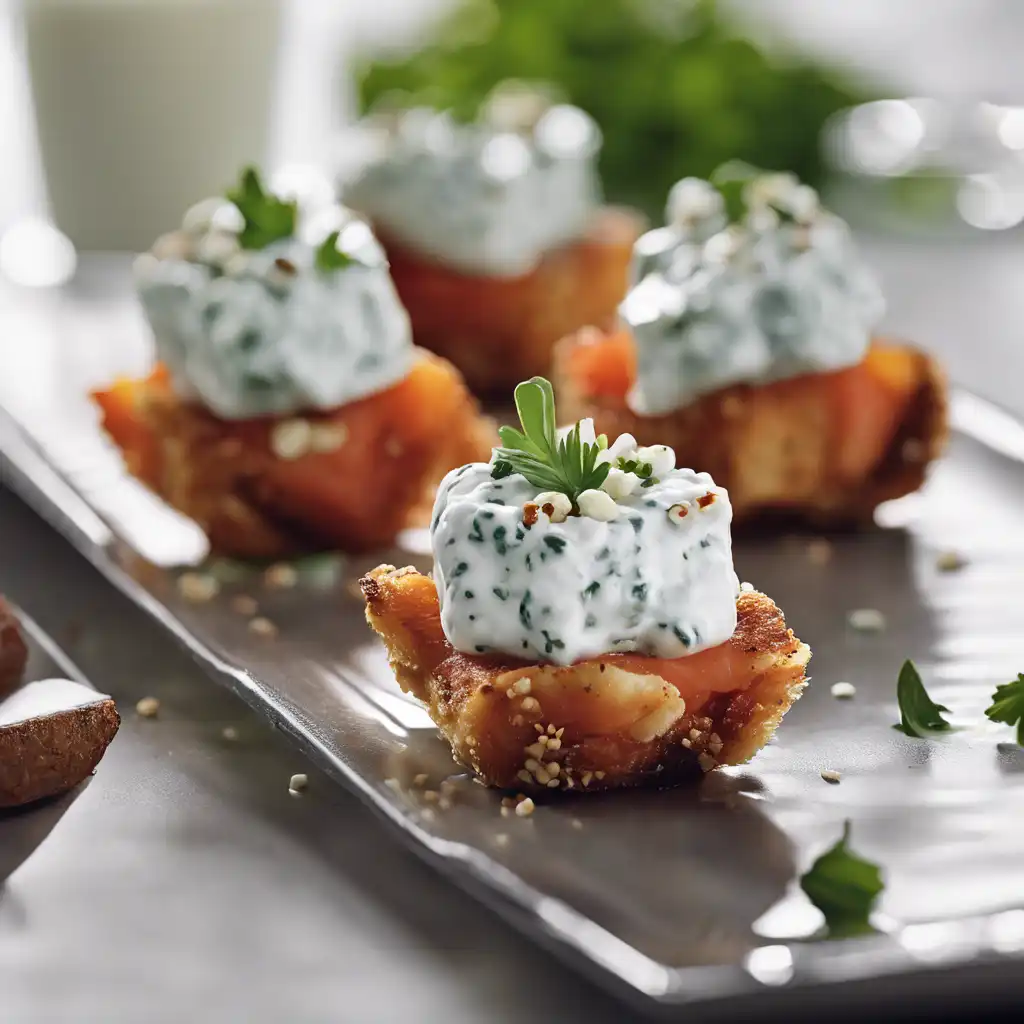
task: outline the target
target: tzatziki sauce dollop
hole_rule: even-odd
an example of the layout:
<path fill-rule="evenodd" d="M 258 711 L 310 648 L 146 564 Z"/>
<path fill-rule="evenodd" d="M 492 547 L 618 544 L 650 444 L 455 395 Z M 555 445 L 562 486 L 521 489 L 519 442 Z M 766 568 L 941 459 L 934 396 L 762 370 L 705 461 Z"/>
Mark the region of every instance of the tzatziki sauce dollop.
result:
<path fill-rule="evenodd" d="M 344 201 L 365 215 L 384 235 L 420 254 L 471 276 L 515 277 L 531 272 L 548 252 L 583 238 L 602 199 L 595 163 L 602 139 L 595 123 L 584 111 L 566 104 L 549 105 L 530 93 L 493 97 L 476 123 L 460 124 L 450 114 L 417 107 L 388 118 L 370 118 L 362 128 L 369 143 L 366 159 L 342 190 Z"/>
<path fill-rule="evenodd" d="M 135 262 L 135 280 L 143 309 L 153 332 L 158 358 L 167 368 L 178 396 L 201 403 L 221 419 L 234 420 L 336 408 L 392 386 L 408 375 L 414 352 L 408 316 L 395 290 L 384 254 L 368 225 L 336 206 L 292 237 L 278 239 L 259 249 L 242 249 L 239 243 L 240 218 L 236 207 L 223 200 L 209 200 L 189 213 L 182 229 L 162 238 Z M 324 269 L 317 265 L 316 252 L 331 229 L 338 230 L 337 249 L 351 258 L 345 265 Z"/>
<path fill-rule="evenodd" d="M 439 487 L 430 529 L 443 632 L 456 649 L 470 654 L 500 654 L 531 661 L 564 665 L 610 653 L 633 653 L 675 659 L 724 642 L 734 633 L 739 582 L 733 567 L 730 527 L 732 512 L 727 491 L 716 486 L 709 475 L 675 467 L 671 448 L 639 449 L 657 462 L 655 483 L 646 486 L 632 474 L 614 470 L 602 491 L 583 492 L 578 503 L 591 514 L 571 514 L 566 496 L 542 493 L 518 472 L 495 480 L 491 464 L 473 463 L 450 472 Z M 609 458 L 635 457 L 636 447 L 631 435 L 624 435 L 609 448 Z"/>
<path fill-rule="evenodd" d="M 885 308 L 879 284 L 858 253 L 845 222 L 820 208 L 816 192 L 786 173 L 752 177 L 743 189 L 744 215 L 729 225 L 722 193 L 709 182 L 686 178 L 672 189 L 667 210 L 668 226 L 642 235 L 634 249 L 633 284 L 619 311 L 637 343 L 637 378 L 627 400 L 639 415 L 663 414 L 685 406 L 701 396 L 738 383 L 764 383 L 808 373 L 829 372 L 857 364 L 864 358 L 873 332 Z"/>

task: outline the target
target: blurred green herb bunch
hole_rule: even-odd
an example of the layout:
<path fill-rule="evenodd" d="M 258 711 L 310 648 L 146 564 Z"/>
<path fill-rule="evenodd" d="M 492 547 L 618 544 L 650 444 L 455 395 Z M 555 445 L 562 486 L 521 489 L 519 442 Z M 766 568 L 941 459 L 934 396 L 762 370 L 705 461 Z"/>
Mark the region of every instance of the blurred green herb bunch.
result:
<path fill-rule="evenodd" d="M 458 119 L 471 120 L 495 85 L 509 79 L 554 85 L 563 98 L 592 114 L 605 136 L 600 168 L 608 199 L 636 206 L 660 223 L 669 187 L 685 174 L 706 177 L 724 161 L 738 158 L 760 166 L 790 170 L 812 185 L 820 184 L 824 169 L 818 139 L 823 124 L 835 111 L 868 98 L 832 70 L 791 54 L 767 53 L 741 34 L 737 25 L 716 0 L 457 0 L 456 5 L 435 27 L 423 47 L 410 55 L 365 61 L 357 71 L 363 112 L 395 100 L 450 110 Z"/>

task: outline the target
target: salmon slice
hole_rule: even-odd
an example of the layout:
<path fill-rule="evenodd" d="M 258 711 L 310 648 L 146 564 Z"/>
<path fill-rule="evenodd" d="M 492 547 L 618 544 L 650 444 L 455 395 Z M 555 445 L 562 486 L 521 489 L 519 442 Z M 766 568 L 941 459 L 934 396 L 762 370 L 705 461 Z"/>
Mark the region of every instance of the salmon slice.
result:
<path fill-rule="evenodd" d="M 486 460 L 495 441 L 493 425 L 483 417 L 456 370 L 441 358 L 422 352 L 407 378 L 392 388 L 323 414 L 238 421 L 219 420 L 200 406 L 178 400 L 161 369 L 145 380 L 120 381 L 93 396 L 102 411 L 103 426 L 123 453 L 130 472 L 204 529 L 215 553 L 244 558 L 278 558 L 318 550 L 360 551 L 389 544 L 400 529 L 426 521 L 435 486 L 446 471 L 467 461 Z M 273 437 L 282 420 L 304 420 L 330 443 L 294 458 L 275 455 Z"/>
<path fill-rule="evenodd" d="M 683 658 L 667 660 L 633 655 L 610 655 L 565 666 L 521 662 L 515 659 L 456 652 L 443 634 L 434 582 L 414 569 L 380 566 L 361 579 L 368 621 L 384 642 L 399 685 L 422 702 L 451 746 L 454 757 L 490 785 L 524 790 L 555 789 L 592 790 L 648 784 L 667 785 L 723 764 L 744 763 L 766 743 L 805 684 L 810 649 L 793 636 L 777 606 L 763 594 L 744 591 L 738 600 L 738 627 L 728 642 Z"/>
<path fill-rule="evenodd" d="M 627 331 L 605 334 L 589 330 L 563 340 L 556 349 L 554 379 L 561 413 L 569 420 L 593 416 L 598 433 L 632 433 L 641 444 L 665 443 L 676 449 L 677 464 L 708 472 L 729 491 L 736 521 L 748 520 L 770 511 L 784 512 L 820 525 L 845 525 L 869 521 L 877 505 L 920 488 L 928 465 L 942 453 L 948 436 L 946 380 L 934 359 L 910 347 L 876 339 L 861 364 L 835 372 L 806 375 L 761 385 L 734 385 L 701 397 L 686 407 L 664 415 L 645 417 L 633 413 L 625 399 L 636 375 L 635 346 Z"/>
<path fill-rule="evenodd" d="M 400 297 L 411 318 L 416 344 L 443 355 L 460 369 L 473 392 L 507 399 L 515 384 L 534 375 L 548 373 L 553 345 L 561 338 L 588 324 L 610 327 L 614 323 L 617 307 L 626 292 L 632 247 L 643 226 L 638 214 L 608 207 L 600 212 L 589 234 L 580 241 L 549 253 L 531 273 L 511 278 L 462 274 L 405 248 L 382 229 L 377 232 L 389 258 L 391 273 Z"/>

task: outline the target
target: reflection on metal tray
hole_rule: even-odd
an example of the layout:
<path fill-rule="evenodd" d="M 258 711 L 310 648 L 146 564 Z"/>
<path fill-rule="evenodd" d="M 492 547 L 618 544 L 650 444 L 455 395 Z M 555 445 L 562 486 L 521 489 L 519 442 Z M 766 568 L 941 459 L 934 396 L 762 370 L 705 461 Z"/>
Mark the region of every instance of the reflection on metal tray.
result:
<path fill-rule="evenodd" d="M 943 967 L 928 983 L 933 996 L 955 976 L 961 992 L 983 970 L 1017 985 L 1024 940 L 1024 756 L 1010 729 L 986 722 L 982 712 L 994 687 L 1023 669 L 1019 627 L 1024 611 L 1024 429 L 982 401 L 960 394 L 953 405 L 959 431 L 924 492 L 881 509 L 879 531 L 831 538 L 830 559 L 799 536 L 740 542 L 735 553 L 739 574 L 772 596 L 813 651 L 812 685 L 784 722 L 777 739 L 745 769 L 722 771 L 690 789 L 556 800 L 525 819 L 501 816 L 499 797 L 458 774 L 423 711 L 401 694 L 364 619 L 352 582 L 379 560 L 426 565 L 421 536 L 409 535 L 406 550 L 313 565 L 295 588 L 267 590 L 256 571 L 232 566 L 216 599 L 199 605 L 181 599 L 175 567 L 195 563 L 205 551 L 202 534 L 131 481 L 99 431 L 85 393 L 120 370 L 139 370 L 147 357 L 138 332 L 125 324 L 84 343 L 57 330 L 45 355 L 22 356 L 34 380 L 14 372 L 0 382 L 0 454 L 7 479 L 118 586 L 186 645 L 213 677 L 231 687 L 394 824 L 422 854 L 518 924 L 624 991 L 667 1005 L 758 998 L 761 1008 L 779 1009 L 793 996 L 849 1000 L 852 991 L 921 992 L 917 972 Z M 832 943 L 815 937 L 822 921 L 795 884 L 799 874 L 839 833 L 850 818 L 856 850 L 883 867 L 887 885 L 881 905 L 883 935 Z M 932 694 L 964 729 L 932 741 L 912 740 L 895 731 L 895 674 L 908 655 L 916 659 Z M 279 631 L 276 637 L 255 635 L 231 602 L 240 593 L 251 594 Z M 871 634 L 851 631 L 846 614 L 854 608 L 878 608 L 888 627 Z M 959 572 L 940 572 L 936 556 L 954 549 L 967 562 Z M 856 684 L 855 700 L 835 701 L 828 688 L 839 679 Z M 825 768 L 842 772 L 839 786 L 821 780 Z"/>

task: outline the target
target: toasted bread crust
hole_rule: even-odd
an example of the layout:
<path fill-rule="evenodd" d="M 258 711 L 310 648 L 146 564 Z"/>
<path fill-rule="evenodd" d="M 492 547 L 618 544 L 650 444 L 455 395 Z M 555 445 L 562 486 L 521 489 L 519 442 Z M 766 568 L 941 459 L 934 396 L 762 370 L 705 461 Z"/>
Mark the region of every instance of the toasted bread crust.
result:
<path fill-rule="evenodd" d="M 437 482 L 451 467 L 490 456 L 494 426 L 483 416 L 455 370 L 445 361 L 424 351 L 408 377 L 393 388 L 328 413 L 232 422 L 218 419 L 199 406 L 179 400 L 161 373 L 143 381 L 123 382 L 95 396 L 104 413 L 104 425 L 124 454 L 129 470 L 174 507 L 197 522 L 205 532 L 215 553 L 244 558 L 278 558 L 317 550 L 363 551 L 388 544 L 400 529 L 426 521 Z M 346 439 L 334 451 L 311 452 L 288 460 L 274 452 L 273 432 L 283 419 L 304 419 L 315 428 L 324 424 Z"/>
<path fill-rule="evenodd" d="M 503 278 L 462 274 L 408 250 L 381 230 L 377 232 L 388 256 L 395 285 L 411 319 L 416 343 L 449 359 L 460 369 L 473 392 L 506 399 L 517 382 L 549 372 L 553 345 L 561 338 L 587 324 L 610 327 L 626 290 L 632 247 L 643 226 L 639 215 L 622 209 L 606 208 L 600 212 L 586 238 L 548 254 L 536 269 L 521 277 Z"/>
<path fill-rule="evenodd" d="M 554 377 L 560 412 L 568 421 L 592 416 L 597 430 L 613 437 L 628 431 L 642 444 L 664 443 L 674 448 L 678 464 L 709 472 L 729 493 L 737 524 L 778 512 L 819 527 L 845 527 L 869 523 L 878 504 L 911 493 L 923 484 L 928 465 L 942 454 L 948 438 L 947 384 L 941 368 L 931 356 L 908 347 L 875 343 L 874 351 L 881 360 L 889 350 L 910 364 L 913 381 L 904 397 L 889 443 L 866 464 L 850 469 L 840 454 L 846 439 L 838 393 L 853 376 L 848 371 L 809 375 L 764 385 L 738 385 L 713 392 L 672 413 L 648 417 L 636 415 L 627 405 L 624 396 L 586 394 L 571 371 L 571 355 L 583 339 L 573 336 L 556 346 Z"/>
<path fill-rule="evenodd" d="M 455 757 L 490 785 L 524 790 L 573 789 L 584 791 L 649 784 L 669 785 L 722 764 L 744 763 L 766 743 L 806 683 L 805 668 L 811 652 L 786 626 L 782 614 L 767 596 L 754 592 L 739 595 L 738 627 L 728 643 L 730 660 L 747 686 L 724 692 L 699 691 L 682 695 L 676 686 L 656 674 L 656 659 L 648 675 L 637 669 L 637 660 L 612 656 L 568 667 L 529 664 L 508 658 L 468 655 L 453 649 L 442 632 L 434 581 L 412 569 L 381 566 L 361 579 L 368 622 L 383 639 L 400 686 L 425 703 L 432 718 L 450 744 Z"/>

